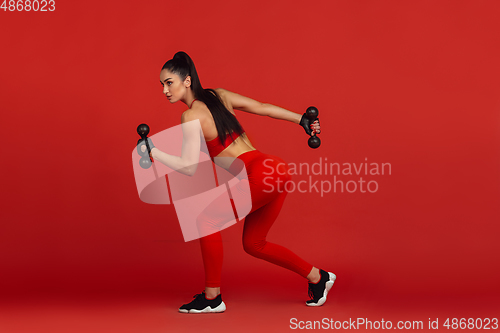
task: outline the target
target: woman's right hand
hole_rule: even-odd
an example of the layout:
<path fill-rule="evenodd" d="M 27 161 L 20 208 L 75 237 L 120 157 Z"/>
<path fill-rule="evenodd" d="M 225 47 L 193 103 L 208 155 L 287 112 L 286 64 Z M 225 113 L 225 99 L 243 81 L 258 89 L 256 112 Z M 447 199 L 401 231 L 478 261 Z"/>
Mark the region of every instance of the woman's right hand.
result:
<path fill-rule="evenodd" d="M 147 147 L 145 143 L 145 140 L 141 138 L 141 139 L 138 140 L 137 144 L 137 148 L 138 154 L 142 156 L 147 156 L 148 154 L 151 158 L 151 152 L 155 147 L 151 139 L 149 138 L 147 138 L 149 147 L 150 149 L 149 153 L 145 152 L 147 151 Z"/>

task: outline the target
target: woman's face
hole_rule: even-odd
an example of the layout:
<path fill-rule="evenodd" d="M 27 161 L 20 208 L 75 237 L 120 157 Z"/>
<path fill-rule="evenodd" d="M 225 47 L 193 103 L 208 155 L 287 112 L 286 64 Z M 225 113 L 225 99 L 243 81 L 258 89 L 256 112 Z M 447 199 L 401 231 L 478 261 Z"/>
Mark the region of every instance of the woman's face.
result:
<path fill-rule="evenodd" d="M 166 69 L 163 69 L 160 74 L 160 81 L 163 86 L 163 93 L 169 100 L 172 104 L 176 102 L 185 98 L 187 90 L 189 89 L 191 84 L 191 79 L 189 75 L 183 82 L 177 74 L 173 73 Z"/>

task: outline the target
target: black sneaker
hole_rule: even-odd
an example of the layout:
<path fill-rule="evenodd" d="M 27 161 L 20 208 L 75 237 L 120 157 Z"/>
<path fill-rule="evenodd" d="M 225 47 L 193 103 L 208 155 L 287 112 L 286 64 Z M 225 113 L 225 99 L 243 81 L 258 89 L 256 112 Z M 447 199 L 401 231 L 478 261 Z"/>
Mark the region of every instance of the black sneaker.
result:
<path fill-rule="evenodd" d="M 310 300 L 306 301 L 306 305 L 311 306 L 319 306 L 323 305 L 326 301 L 328 293 L 332 287 L 336 279 L 336 275 L 330 272 L 327 272 L 323 270 L 320 270 L 321 279 L 317 283 L 313 283 L 309 282 L 308 292 Z"/>
<path fill-rule="evenodd" d="M 179 309 L 179 312 L 184 313 L 215 313 L 224 312 L 226 309 L 225 303 L 223 302 L 220 293 L 216 298 L 212 300 L 208 300 L 205 295 L 205 292 L 203 292 L 194 296 L 194 300 L 187 304 L 182 305 Z"/>

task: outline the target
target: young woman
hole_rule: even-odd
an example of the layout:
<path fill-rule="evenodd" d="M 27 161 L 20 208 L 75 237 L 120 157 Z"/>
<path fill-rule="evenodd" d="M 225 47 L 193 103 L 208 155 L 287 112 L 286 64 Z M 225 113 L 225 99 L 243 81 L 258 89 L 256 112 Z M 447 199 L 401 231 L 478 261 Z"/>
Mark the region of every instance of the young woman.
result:
<path fill-rule="evenodd" d="M 309 306 L 321 306 L 326 300 L 327 295 L 337 277 L 333 274 L 319 269 L 308 263 L 286 248 L 266 241 L 267 234 L 278 215 L 287 193 L 286 191 L 269 191 L 269 186 L 265 187 L 263 181 L 265 176 L 269 184 L 269 166 L 285 165 L 281 159 L 265 154 L 254 148 L 234 114 L 234 109 L 272 118 L 285 120 L 301 125 L 308 134 L 320 133 L 319 120 L 312 123 L 304 116 L 270 104 L 265 104 L 223 89 L 203 89 L 191 58 L 185 52 L 177 52 L 173 58 L 165 63 L 160 73 L 160 81 L 163 86 L 163 93 L 171 103 L 182 102 L 190 108 L 182 114 L 182 124 L 195 120 L 199 121 L 211 157 L 228 157 L 237 158 L 244 163 L 248 177 L 252 204 L 251 210 L 244 220 L 243 243 L 245 251 L 251 255 L 283 267 L 297 273 L 309 281 L 309 295 L 311 299 L 305 303 Z M 200 238 L 202 254 L 205 270 L 205 291 L 195 296 L 193 301 L 180 307 L 179 311 L 184 313 L 223 312 L 226 308 L 220 294 L 220 281 L 223 252 L 220 231 Z M 196 135 L 184 134 L 182 156 L 175 156 L 164 153 L 155 147 L 151 149 L 151 158 L 177 170 L 188 169 L 197 163 L 199 144 L 195 143 Z M 286 181 L 289 176 L 283 171 L 273 173 L 274 180 Z"/>

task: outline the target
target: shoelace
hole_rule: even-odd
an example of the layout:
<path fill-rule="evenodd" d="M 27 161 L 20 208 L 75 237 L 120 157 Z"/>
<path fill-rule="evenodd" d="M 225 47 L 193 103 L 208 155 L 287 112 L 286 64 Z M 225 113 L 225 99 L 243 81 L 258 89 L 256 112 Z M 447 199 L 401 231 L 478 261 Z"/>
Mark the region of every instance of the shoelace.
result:
<path fill-rule="evenodd" d="M 308 292 L 308 296 L 309 296 L 311 300 L 314 300 L 314 294 L 313 289 L 311 284 L 309 284 Z"/>
<path fill-rule="evenodd" d="M 203 293 L 199 293 L 201 294 L 197 294 L 193 296 L 194 300 L 191 301 L 190 304 L 194 304 L 192 305 L 199 303 L 202 299 L 202 297 L 205 298 Z"/>

